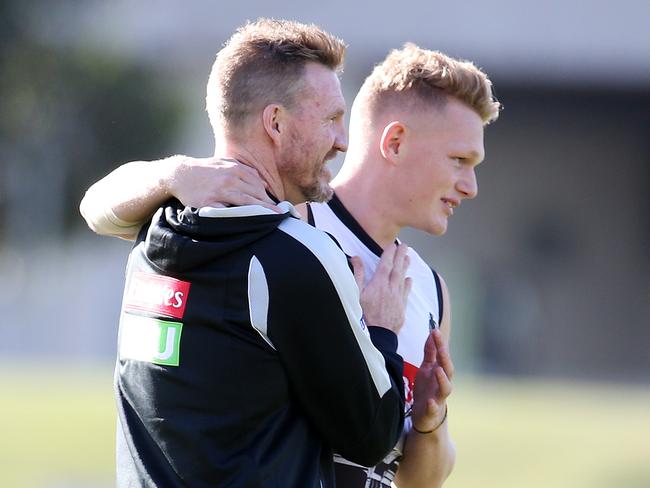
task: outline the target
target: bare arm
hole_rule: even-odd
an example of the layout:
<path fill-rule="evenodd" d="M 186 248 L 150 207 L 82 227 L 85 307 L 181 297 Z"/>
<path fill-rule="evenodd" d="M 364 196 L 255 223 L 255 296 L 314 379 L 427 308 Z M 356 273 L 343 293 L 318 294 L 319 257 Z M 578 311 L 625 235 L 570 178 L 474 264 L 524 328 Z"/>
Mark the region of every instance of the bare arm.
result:
<path fill-rule="evenodd" d="M 452 390 L 453 365 L 449 352 L 450 329 L 451 325 L 449 295 L 445 282 L 441 279 L 445 314 L 440 329 L 433 332 L 425 345 L 425 357 L 415 379 L 414 392 L 414 401 L 412 413 L 414 427 L 423 432 L 434 431 L 423 434 L 412 430 L 408 433 L 401 462 L 395 480 L 396 485 L 400 488 L 431 488 L 440 487 L 453 469 L 456 454 L 454 445 L 448 430 L 448 422 L 446 418 L 446 400 Z"/>
<path fill-rule="evenodd" d="M 240 205 L 258 204 L 273 209 L 273 203 L 266 193 L 265 187 L 256 170 L 235 161 L 216 158 L 195 158 L 177 155 L 158 161 L 134 161 L 122 165 L 90 187 L 81 202 L 80 211 L 90 228 L 98 234 L 134 239 L 140 227 L 165 200 L 175 196 L 185 205 L 196 207 L 210 206 L 219 207 L 225 204 Z"/>

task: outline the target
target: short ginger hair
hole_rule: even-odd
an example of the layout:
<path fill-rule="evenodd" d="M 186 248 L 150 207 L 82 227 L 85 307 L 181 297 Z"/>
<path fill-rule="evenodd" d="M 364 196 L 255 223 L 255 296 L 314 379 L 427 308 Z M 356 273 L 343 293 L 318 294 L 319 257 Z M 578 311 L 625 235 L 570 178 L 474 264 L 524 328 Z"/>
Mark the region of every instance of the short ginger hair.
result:
<path fill-rule="evenodd" d="M 402 48 L 391 51 L 384 61 L 377 65 L 362 85 L 359 95 L 374 115 L 393 102 L 405 103 L 414 102 L 416 107 L 426 106 L 426 102 L 435 106 L 444 106 L 448 97 L 454 97 L 473 109 L 481 118 L 484 125 L 497 120 L 501 106 L 493 95 L 492 84 L 486 74 L 471 62 L 454 59 L 438 51 L 427 50 L 419 47 L 412 43 L 406 43 Z"/>
<path fill-rule="evenodd" d="M 249 22 L 234 33 L 217 55 L 209 79 L 207 89 L 206 106 L 213 128 L 220 130 L 241 128 L 249 117 L 271 103 L 278 103 L 291 108 L 302 87 L 301 79 L 306 63 L 314 62 L 338 72 L 342 67 L 346 47 L 343 41 L 313 24 L 304 24 L 293 21 L 261 18 L 254 22 Z"/>

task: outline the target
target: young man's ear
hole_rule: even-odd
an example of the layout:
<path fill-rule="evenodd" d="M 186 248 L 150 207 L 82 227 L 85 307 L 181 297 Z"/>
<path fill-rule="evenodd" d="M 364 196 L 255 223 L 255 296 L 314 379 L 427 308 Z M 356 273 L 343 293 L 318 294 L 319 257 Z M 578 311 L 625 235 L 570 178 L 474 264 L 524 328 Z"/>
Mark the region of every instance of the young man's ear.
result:
<path fill-rule="evenodd" d="M 275 104 L 270 104 L 264 108 L 262 116 L 264 129 L 273 142 L 277 145 L 279 145 L 282 132 L 284 128 L 283 126 L 285 111 L 281 105 Z"/>
<path fill-rule="evenodd" d="M 404 140 L 405 128 L 403 124 L 399 121 L 392 121 L 384 129 L 380 141 L 380 151 L 384 159 L 395 164 L 399 161 L 400 153 Z"/>

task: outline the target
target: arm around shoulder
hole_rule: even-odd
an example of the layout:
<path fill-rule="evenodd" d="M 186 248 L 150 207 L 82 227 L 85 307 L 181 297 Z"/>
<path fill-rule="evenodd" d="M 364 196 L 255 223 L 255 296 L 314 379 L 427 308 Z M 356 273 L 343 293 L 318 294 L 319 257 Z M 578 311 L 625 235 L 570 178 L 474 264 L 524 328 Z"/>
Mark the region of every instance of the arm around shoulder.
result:
<path fill-rule="evenodd" d="M 80 211 L 91 229 L 100 234 L 134 239 L 143 223 L 147 221 L 158 207 L 168 199 L 174 196 L 185 205 L 198 208 L 207 206 L 220 207 L 227 205 L 261 205 L 275 210 L 273 202 L 266 193 L 265 185 L 256 170 L 231 159 L 212 158 L 195 158 L 177 155 L 158 161 L 133 161 L 122 165 L 90 187 L 80 205 Z"/>
<path fill-rule="evenodd" d="M 135 161 L 123 164 L 91 186 L 80 203 L 80 212 L 86 221 L 90 229 L 99 234 L 120 237 L 133 240 L 144 222 L 152 215 L 156 208 L 171 196 L 169 188 L 176 167 L 179 163 L 179 155 L 159 161 Z"/>

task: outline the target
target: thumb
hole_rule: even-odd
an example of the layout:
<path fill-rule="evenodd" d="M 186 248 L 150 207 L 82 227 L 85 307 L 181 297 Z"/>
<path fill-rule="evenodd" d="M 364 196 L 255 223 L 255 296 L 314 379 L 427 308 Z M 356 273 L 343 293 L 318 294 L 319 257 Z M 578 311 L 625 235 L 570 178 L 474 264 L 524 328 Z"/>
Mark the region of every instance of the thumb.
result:
<path fill-rule="evenodd" d="M 353 272 L 355 280 L 360 291 L 362 291 L 364 287 L 364 283 L 365 273 L 362 261 L 359 256 L 354 256 L 350 258 L 353 268 Z"/>

